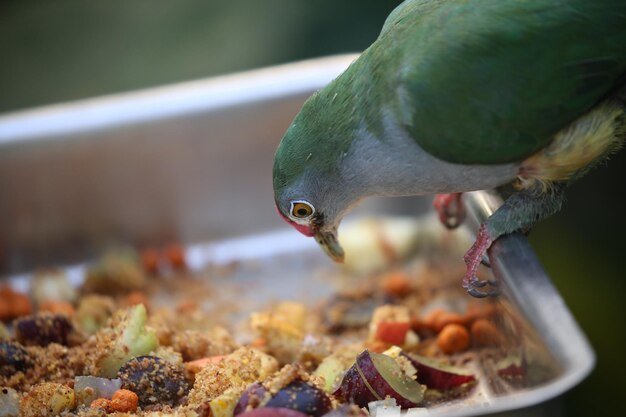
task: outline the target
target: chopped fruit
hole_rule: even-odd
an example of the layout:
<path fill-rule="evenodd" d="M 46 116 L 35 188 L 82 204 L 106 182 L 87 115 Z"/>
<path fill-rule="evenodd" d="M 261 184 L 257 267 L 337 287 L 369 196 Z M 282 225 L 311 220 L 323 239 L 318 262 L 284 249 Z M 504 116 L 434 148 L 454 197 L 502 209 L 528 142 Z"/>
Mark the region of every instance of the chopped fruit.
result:
<path fill-rule="evenodd" d="M 352 402 L 362 407 L 366 406 L 369 402 L 383 399 L 388 396 L 395 399 L 402 408 L 412 408 L 422 401 L 425 388 L 407 375 L 393 358 L 386 355 L 365 351 L 357 357 L 356 363 L 348 371 L 344 377 L 341 384 L 334 394 L 344 401 Z"/>
<path fill-rule="evenodd" d="M 332 408 L 331 401 L 324 391 L 304 381 L 296 380 L 280 390 L 272 396 L 270 400 L 263 405 L 267 407 L 287 408 L 292 409 L 313 417 L 320 417 Z"/>
<path fill-rule="evenodd" d="M 145 307 L 140 304 L 123 312 L 115 327 L 107 332 L 101 332 L 101 337 L 100 342 L 103 347 L 99 350 L 100 356 L 96 364 L 99 368 L 100 376 L 107 377 L 114 377 L 122 365 L 132 358 L 150 353 L 158 346 L 158 341 L 154 331 L 146 327 L 147 315 Z"/>
<path fill-rule="evenodd" d="M 407 333 L 410 328 L 410 322 L 379 322 L 377 328 L 376 335 L 376 339 L 394 345 L 400 345 L 404 344 Z"/>
<path fill-rule="evenodd" d="M 89 405 L 95 400 L 101 398 L 110 399 L 115 392 L 121 388 L 121 380 L 117 379 L 110 379 L 91 376 L 77 376 L 74 380 L 74 388 L 76 399 L 78 405 Z"/>
<path fill-rule="evenodd" d="M 417 370 L 417 381 L 431 389 L 445 390 L 453 388 L 463 384 L 475 381 L 475 376 L 464 369 L 441 363 L 429 358 L 424 357 L 419 355 L 402 353 L 402 355 L 407 358 Z"/>
<path fill-rule="evenodd" d="M 33 387 L 20 401 L 20 415 L 23 417 L 33 417 L 56 416 L 75 407 L 75 398 L 73 389 L 61 384 L 49 382 L 44 382 Z"/>

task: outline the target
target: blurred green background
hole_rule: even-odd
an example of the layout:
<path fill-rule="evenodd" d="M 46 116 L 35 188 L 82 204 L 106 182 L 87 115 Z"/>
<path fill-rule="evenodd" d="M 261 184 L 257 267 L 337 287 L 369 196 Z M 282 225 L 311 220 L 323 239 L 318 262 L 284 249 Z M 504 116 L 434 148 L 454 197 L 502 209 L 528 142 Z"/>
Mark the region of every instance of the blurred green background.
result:
<path fill-rule="evenodd" d="M 0 4 L 0 113 L 46 104 L 153 86 L 336 53 L 361 51 L 375 39 L 386 16 L 401 1 L 395 0 L 258 0 L 203 1 L 127 0 L 90 1 L 86 0 L 2 0 Z M 626 370 L 624 332 L 626 281 L 626 211 L 621 199 L 626 189 L 626 151 L 621 151 L 605 166 L 599 167 L 569 190 L 567 203 L 562 212 L 537 226 L 530 236 L 531 242 L 562 295 L 594 347 L 598 357 L 597 367 L 589 378 L 564 396 L 563 405 L 566 416 L 619 415 L 626 386 L 621 372 Z"/>

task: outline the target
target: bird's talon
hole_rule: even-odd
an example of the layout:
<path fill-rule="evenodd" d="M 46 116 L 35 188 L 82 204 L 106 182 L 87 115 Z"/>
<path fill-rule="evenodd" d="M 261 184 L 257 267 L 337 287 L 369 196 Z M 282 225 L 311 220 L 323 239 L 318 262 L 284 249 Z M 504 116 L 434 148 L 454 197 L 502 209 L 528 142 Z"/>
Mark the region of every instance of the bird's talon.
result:
<path fill-rule="evenodd" d="M 500 291 L 498 287 L 498 282 L 495 280 L 480 280 L 474 277 L 464 287 L 468 294 L 476 298 L 480 298 L 491 297 L 499 295 Z M 487 286 L 493 287 L 489 291 L 480 290 Z"/>
<path fill-rule="evenodd" d="M 482 288 L 489 284 L 488 283 L 486 280 L 479 280 L 475 278 L 471 281 L 470 282 L 470 287 L 473 288 Z"/>
<path fill-rule="evenodd" d="M 481 264 L 488 268 L 491 268 L 491 265 L 489 260 L 486 256 L 481 259 Z"/>
<path fill-rule="evenodd" d="M 475 288 L 470 288 L 472 289 L 467 289 L 467 293 L 473 297 L 476 298 L 485 298 L 489 296 L 490 294 L 487 292 L 482 292 L 479 290 Z"/>

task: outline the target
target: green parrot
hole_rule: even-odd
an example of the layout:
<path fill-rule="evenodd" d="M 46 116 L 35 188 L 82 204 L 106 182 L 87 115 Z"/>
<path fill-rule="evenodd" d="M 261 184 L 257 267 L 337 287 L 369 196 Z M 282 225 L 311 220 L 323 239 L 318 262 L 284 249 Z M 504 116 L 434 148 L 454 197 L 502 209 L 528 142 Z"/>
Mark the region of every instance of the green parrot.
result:
<path fill-rule="evenodd" d="M 619 147 L 626 136 L 626 0 L 406 0 L 389 15 L 377 40 L 337 78 L 308 99 L 286 132 L 276 152 L 272 171 L 276 206 L 281 216 L 306 236 L 312 236 L 335 261 L 342 261 L 344 254 L 337 240 L 337 229 L 342 217 L 365 197 L 437 194 L 434 204 L 447 226 L 457 226 L 464 215 L 459 193 L 475 190 L 514 186 L 514 190 L 496 212 L 481 225 L 475 242 L 464 257 L 467 269 L 462 286 L 477 298 L 494 293 L 475 274 L 491 243 L 503 235 L 528 229 L 535 223 L 560 210 L 566 187 Z"/>

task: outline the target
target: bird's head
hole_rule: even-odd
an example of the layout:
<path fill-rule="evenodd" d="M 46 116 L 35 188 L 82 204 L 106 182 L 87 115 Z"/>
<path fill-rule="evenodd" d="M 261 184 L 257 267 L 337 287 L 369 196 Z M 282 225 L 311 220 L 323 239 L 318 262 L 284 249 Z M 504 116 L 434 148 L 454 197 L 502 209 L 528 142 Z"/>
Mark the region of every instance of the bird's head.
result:
<path fill-rule="evenodd" d="M 338 225 L 331 224 L 327 224 L 323 212 L 317 210 L 313 204 L 308 201 L 303 199 L 291 200 L 287 204 L 276 202 L 278 212 L 285 221 L 307 237 L 314 237 L 317 242 L 325 252 L 329 256 L 336 262 L 343 262 L 344 258 L 344 252 L 338 241 L 337 234 L 337 229 Z"/>
<path fill-rule="evenodd" d="M 345 171 L 344 159 L 348 153 L 350 145 L 350 129 L 345 125 L 346 119 L 341 116 L 341 107 L 333 106 L 331 102 L 334 96 L 327 91 L 322 90 L 308 100 L 285 134 L 275 154 L 273 172 L 274 195 L 277 209 L 282 218 L 305 236 L 314 237 L 326 253 L 337 262 L 343 261 L 344 253 L 337 239 L 337 230 L 342 217 L 358 200 L 354 187 Z"/>

